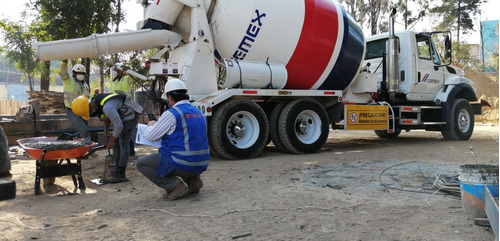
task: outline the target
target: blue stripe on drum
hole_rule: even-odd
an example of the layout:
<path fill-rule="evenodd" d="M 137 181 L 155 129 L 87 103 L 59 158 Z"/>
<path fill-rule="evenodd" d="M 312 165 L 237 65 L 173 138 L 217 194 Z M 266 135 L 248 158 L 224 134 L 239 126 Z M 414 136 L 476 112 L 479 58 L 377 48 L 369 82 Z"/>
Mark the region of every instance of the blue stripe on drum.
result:
<path fill-rule="evenodd" d="M 352 82 L 358 71 L 362 60 L 363 60 L 364 48 L 364 38 L 362 30 L 354 23 L 352 18 L 348 18 L 343 6 L 341 9 L 344 21 L 344 35 L 341 50 L 338 58 L 332 70 L 322 85 L 317 89 L 324 90 L 328 89 L 333 90 L 343 90 Z"/>

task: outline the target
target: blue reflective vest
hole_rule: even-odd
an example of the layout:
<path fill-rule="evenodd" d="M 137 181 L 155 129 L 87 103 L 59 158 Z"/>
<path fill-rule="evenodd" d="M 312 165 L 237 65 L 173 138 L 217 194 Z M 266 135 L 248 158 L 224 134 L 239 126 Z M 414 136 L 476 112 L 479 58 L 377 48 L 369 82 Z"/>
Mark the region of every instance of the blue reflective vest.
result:
<path fill-rule="evenodd" d="M 175 116 L 177 122 L 174 132 L 169 135 L 165 135 L 162 139 L 161 145 L 159 152 L 167 158 L 170 164 L 172 164 L 177 168 L 187 172 L 198 172 L 200 173 L 206 170 L 208 166 L 210 157 L 207 134 L 207 124 L 206 119 L 200 111 L 190 104 L 181 104 L 167 110 Z"/>

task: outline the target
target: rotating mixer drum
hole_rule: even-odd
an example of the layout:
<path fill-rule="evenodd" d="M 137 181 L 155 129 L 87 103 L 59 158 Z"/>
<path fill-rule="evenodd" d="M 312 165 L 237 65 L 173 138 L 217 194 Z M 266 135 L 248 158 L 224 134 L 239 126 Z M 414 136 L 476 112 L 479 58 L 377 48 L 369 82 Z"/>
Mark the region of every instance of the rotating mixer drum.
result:
<path fill-rule="evenodd" d="M 218 0 L 213 12 L 210 25 L 213 33 L 216 51 L 223 58 L 233 58 L 238 60 L 257 61 L 284 64 L 288 73 L 288 79 L 284 89 L 331 89 L 342 90 L 346 88 L 359 72 L 365 51 L 365 40 L 361 28 L 346 12 L 339 2 L 331 0 L 286 0 L 272 1 L 260 0 L 248 1 Z"/>

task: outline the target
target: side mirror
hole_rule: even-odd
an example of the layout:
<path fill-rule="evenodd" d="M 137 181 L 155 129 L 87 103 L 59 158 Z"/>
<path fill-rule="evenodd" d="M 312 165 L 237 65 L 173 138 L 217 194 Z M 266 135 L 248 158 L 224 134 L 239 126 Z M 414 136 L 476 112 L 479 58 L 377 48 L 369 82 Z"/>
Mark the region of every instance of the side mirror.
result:
<path fill-rule="evenodd" d="M 450 59 L 450 63 L 451 61 L 451 43 L 450 36 L 448 35 L 446 35 L 445 44 L 445 56 L 443 56 L 447 59 Z"/>

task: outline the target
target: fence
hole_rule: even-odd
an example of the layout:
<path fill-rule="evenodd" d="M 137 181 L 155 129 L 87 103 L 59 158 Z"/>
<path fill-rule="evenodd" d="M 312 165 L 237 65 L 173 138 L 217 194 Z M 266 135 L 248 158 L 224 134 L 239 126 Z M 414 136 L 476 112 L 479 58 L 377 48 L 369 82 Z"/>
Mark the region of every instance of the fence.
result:
<path fill-rule="evenodd" d="M 0 100 L 0 115 L 15 115 L 17 111 L 18 111 L 20 107 L 25 105 L 29 105 L 29 103 L 28 101 L 8 100 Z"/>

